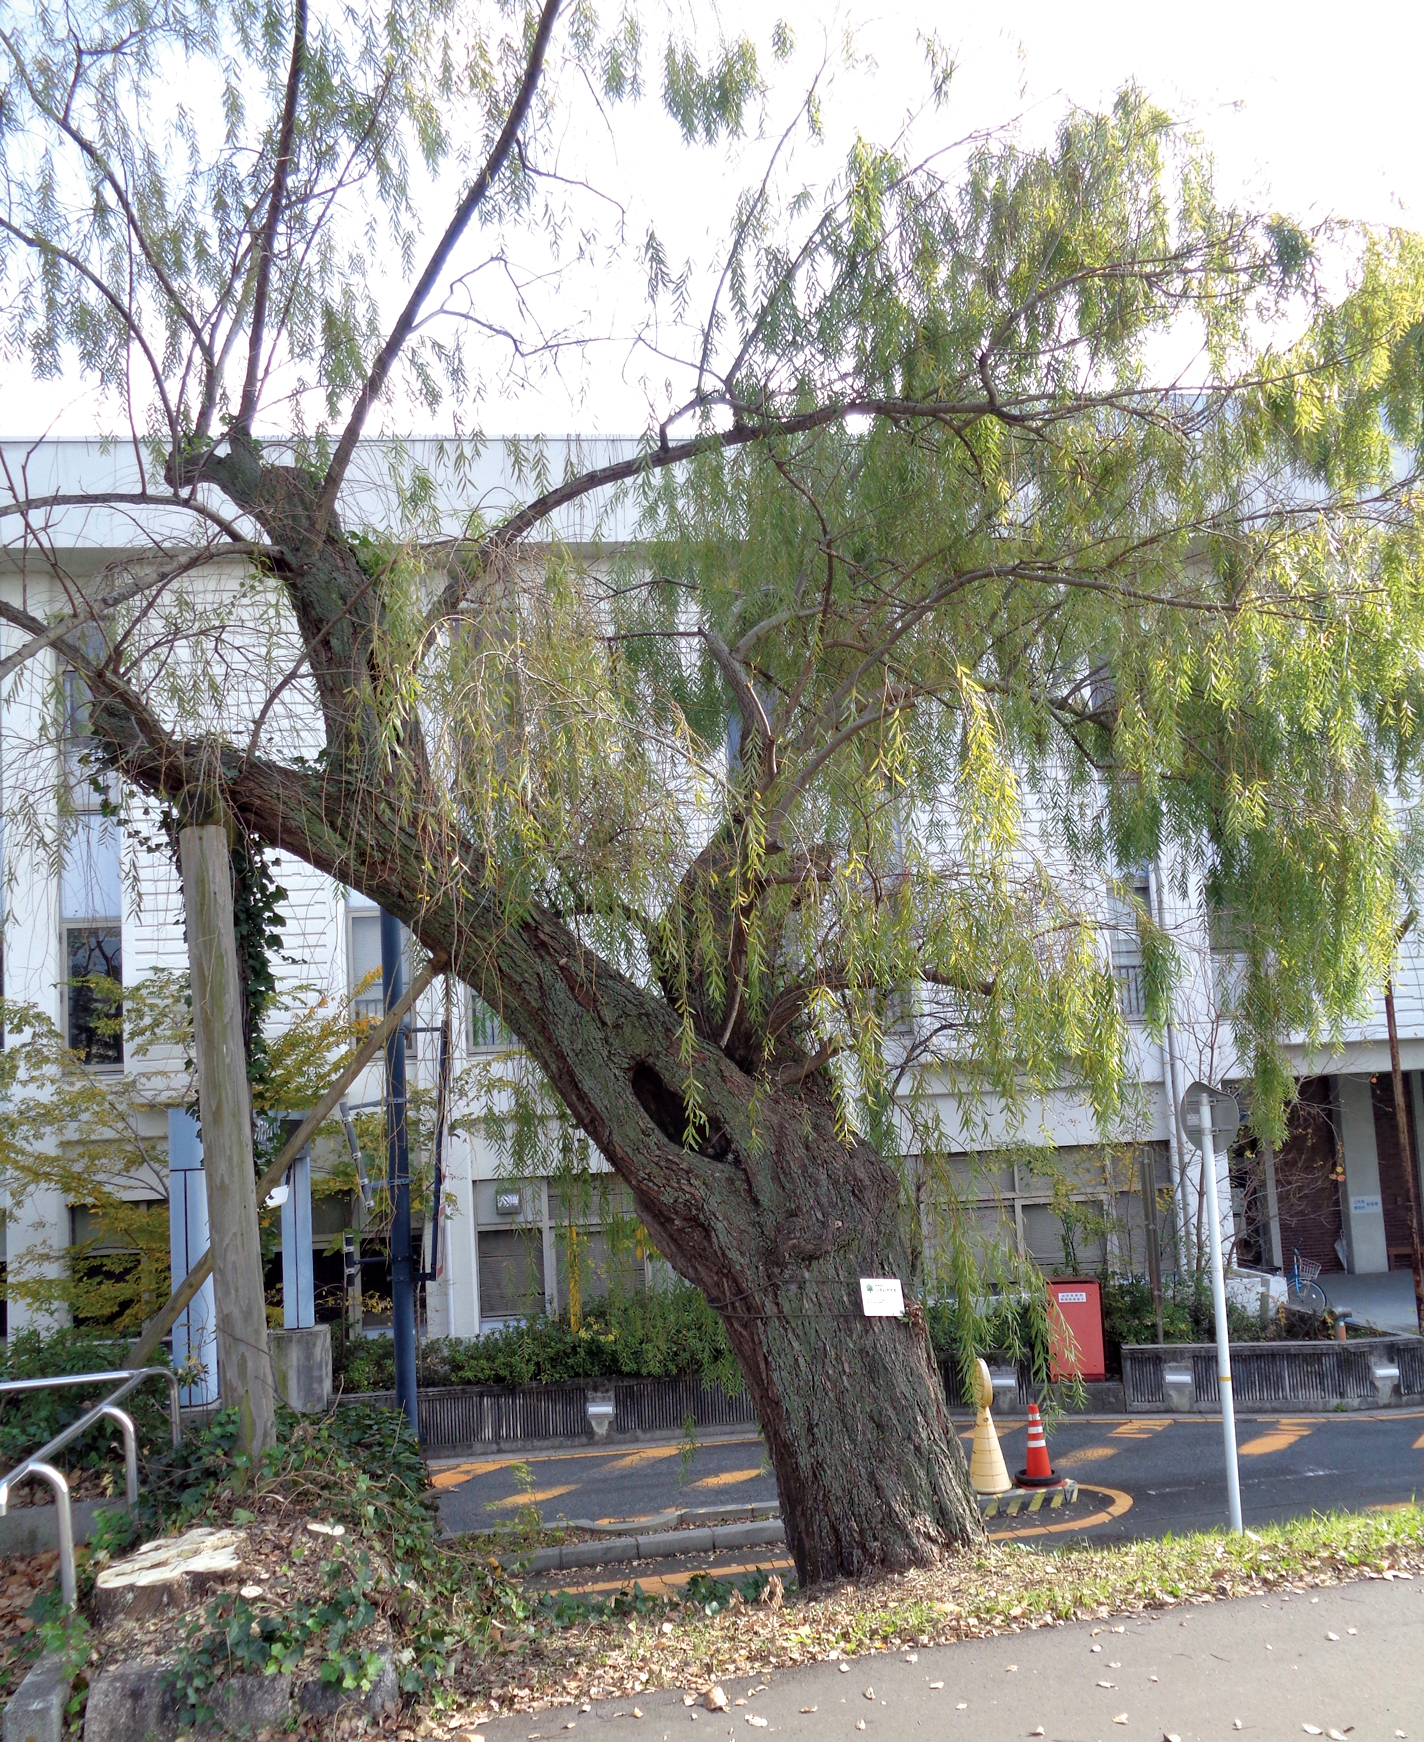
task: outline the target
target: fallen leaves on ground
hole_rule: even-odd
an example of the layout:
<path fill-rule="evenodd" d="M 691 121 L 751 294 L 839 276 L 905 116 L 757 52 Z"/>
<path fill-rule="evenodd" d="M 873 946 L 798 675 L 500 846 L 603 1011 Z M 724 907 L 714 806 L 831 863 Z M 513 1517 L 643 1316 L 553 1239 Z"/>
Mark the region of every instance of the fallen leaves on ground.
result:
<path fill-rule="evenodd" d="M 51 1587 L 57 1581 L 58 1555 L 55 1551 L 30 1556 L 9 1558 L 0 1565 L 0 1700 L 6 1698 L 19 1683 L 33 1658 L 39 1654 L 39 1644 L 34 1635 L 35 1622 L 27 1612 L 37 1596 Z"/>
<path fill-rule="evenodd" d="M 445 1684 L 446 1723 L 480 1724 L 493 1715 L 540 1711 L 581 1701 L 624 1698 L 657 1688 L 705 1690 L 733 1680 L 764 1679 L 777 1669 L 833 1660 L 848 1674 L 847 1658 L 1001 1635 L 1244 1596 L 1322 1589 L 1354 1579 L 1384 1579 L 1424 1571 L 1424 1508 L 1387 1513 L 1333 1514 L 1271 1527 L 1253 1538 L 1204 1533 L 1162 1541 L 1084 1544 L 1048 1552 L 1023 1543 L 985 1542 L 936 1568 L 783 1595 L 782 1604 L 733 1602 L 714 1615 L 675 1600 L 631 1621 L 606 1615 L 557 1627 L 535 1614 L 522 1626 L 509 1626 L 483 1655 L 468 1654 L 456 1685 Z M 399 1726 L 402 1738 L 418 1735 L 415 1712 Z M 1102 1632 L 1122 1633 L 1119 1623 L 1101 1627 Z"/>

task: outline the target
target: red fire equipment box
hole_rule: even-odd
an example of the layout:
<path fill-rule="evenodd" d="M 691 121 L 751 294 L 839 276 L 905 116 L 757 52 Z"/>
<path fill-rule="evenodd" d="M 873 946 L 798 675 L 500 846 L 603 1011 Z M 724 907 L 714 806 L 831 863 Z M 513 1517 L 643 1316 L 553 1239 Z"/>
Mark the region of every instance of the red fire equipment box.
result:
<path fill-rule="evenodd" d="M 1100 1284 L 1095 1278 L 1058 1278 L 1048 1280 L 1050 1333 L 1050 1369 L 1053 1380 L 1076 1377 L 1091 1381 L 1105 1379 L 1105 1358 Z"/>

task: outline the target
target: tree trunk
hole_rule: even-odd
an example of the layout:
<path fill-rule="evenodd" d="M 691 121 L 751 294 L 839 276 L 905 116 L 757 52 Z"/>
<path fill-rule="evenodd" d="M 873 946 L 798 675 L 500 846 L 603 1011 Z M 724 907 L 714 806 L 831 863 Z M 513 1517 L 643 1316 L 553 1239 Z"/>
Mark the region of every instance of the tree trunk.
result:
<path fill-rule="evenodd" d="M 202 1143 L 208 1191 L 220 1384 L 223 1403 L 238 1408 L 241 1447 L 258 1457 L 275 1439 L 275 1393 L 266 1322 L 252 1139 L 250 1090 L 246 1070 L 234 929 L 230 857 L 225 829 L 213 823 L 182 829 L 180 851 L 187 928 Z"/>
<path fill-rule="evenodd" d="M 960 1444 L 947 1419 L 943 1389 L 918 1302 L 903 1320 L 864 1317 L 860 1296 L 859 1275 L 908 1275 L 908 1254 L 894 1255 L 892 1242 L 864 1238 L 872 1230 L 859 1227 L 850 1241 L 780 1280 L 769 1274 L 761 1290 L 712 1298 L 720 1307 L 757 1410 L 777 1480 L 787 1538 L 802 1586 L 882 1568 L 896 1570 L 933 1563 L 948 1549 L 975 1540 L 981 1527 Z M 741 1280 L 721 1254 L 710 1254 L 698 1270 L 726 1269 L 729 1289 Z M 795 1156 L 796 1174 L 833 1160 L 823 1154 Z M 853 1194 L 841 1183 L 847 1213 L 854 1217 Z"/>
<path fill-rule="evenodd" d="M 534 907 L 513 921 L 480 875 L 470 871 L 427 898 L 430 846 L 415 815 L 396 800 L 382 805 L 330 765 L 320 774 L 235 757 L 224 769 L 224 794 L 254 834 L 361 891 L 399 918 L 510 1024 L 578 1123 L 633 1191 L 635 1205 L 660 1251 L 721 1313 L 763 1426 L 799 1576 L 804 1584 L 936 1562 L 946 1551 L 980 1540 L 980 1518 L 918 1306 L 905 1321 L 864 1319 L 859 1278 L 913 1275 L 912 1245 L 898 1171 L 867 1143 L 840 1140 L 824 1071 L 787 1090 L 747 1073 L 707 1038 L 685 1059 L 681 1023 L 667 1002 L 588 950 L 556 916 Z M 705 1120 L 690 1143 L 684 1088 L 694 1072 Z M 156 784 L 181 772 L 170 762 L 148 774 Z"/>
<path fill-rule="evenodd" d="M 424 942 L 444 950 L 502 1009 L 578 1121 L 633 1190 L 635 1204 L 660 1251 L 720 1312 L 755 1404 L 778 1485 L 788 1537 L 802 1585 L 937 1562 L 947 1550 L 979 1540 L 982 1526 L 921 1311 L 915 1302 L 905 1320 L 865 1318 L 858 1284 L 862 1277 L 911 1277 L 915 1268 L 899 1172 L 868 1143 L 840 1141 L 826 1076 L 817 1072 L 792 1095 L 755 1080 L 707 1041 L 693 1060 L 704 1122 L 689 1145 L 681 1028 L 667 1004 L 583 949 L 556 919 L 535 913 L 493 943 L 498 986 L 486 983 L 491 946 L 428 908 L 413 917 Z"/>

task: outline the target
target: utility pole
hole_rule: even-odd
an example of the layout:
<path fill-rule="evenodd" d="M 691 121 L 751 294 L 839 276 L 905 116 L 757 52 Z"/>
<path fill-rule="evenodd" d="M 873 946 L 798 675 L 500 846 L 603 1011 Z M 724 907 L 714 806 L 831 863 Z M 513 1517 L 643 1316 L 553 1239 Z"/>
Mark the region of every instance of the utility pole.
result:
<path fill-rule="evenodd" d="M 1384 998 L 1389 1044 L 1399 1152 L 1406 1182 L 1416 1319 L 1420 1329 L 1424 1332 L 1424 1256 L 1421 1252 L 1419 1224 L 1417 1174 L 1409 1131 L 1392 981 L 1392 976 L 1386 983 Z"/>
<path fill-rule="evenodd" d="M 405 1414 L 413 1434 L 419 1439 L 414 1265 L 412 1260 L 406 1070 L 406 1023 L 400 1023 L 387 1040 L 387 1180 L 392 1212 L 390 1243 L 392 1282 L 392 1319 L 397 1407 Z M 389 1013 L 401 998 L 403 973 L 403 929 L 398 919 L 382 909 L 380 920 L 383 989 L 385 1010 Z"/>
<path fill-rule="evenodd" d="M 252 1137 L 251 1102 L 242 1030 L 241 997 L 235 941 L 231 859 L 226 829 L 220 822 L 206 821 L 181 829 L 179 841 L 189 961 L 203 1159 L 207 1182 L 220 1388 L 223 1403 L 238 1409 L 240 1446 L 257 1458 L 276 1440 L 275 1386 L 267 1332 Z"/>

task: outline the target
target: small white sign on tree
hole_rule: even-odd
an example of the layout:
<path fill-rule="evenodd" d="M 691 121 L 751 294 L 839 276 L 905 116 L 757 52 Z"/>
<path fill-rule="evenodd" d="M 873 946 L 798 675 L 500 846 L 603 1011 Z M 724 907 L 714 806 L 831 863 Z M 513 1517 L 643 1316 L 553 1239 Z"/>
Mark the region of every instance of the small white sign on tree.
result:
<path fill-rule="evenodd" d="M 860 1285 L 864 1315 L 868 1317 L 903 1317 L 905 1311 L 902 1284 L 899 1278 L 860 1278 Z"/>

